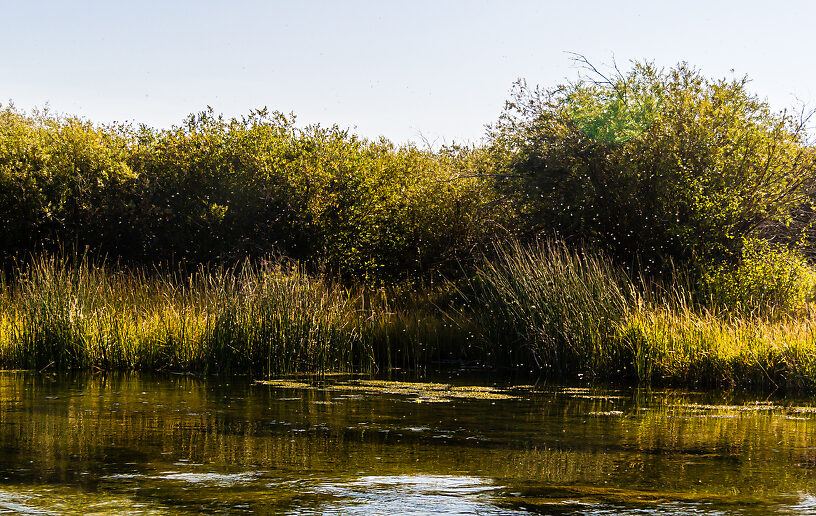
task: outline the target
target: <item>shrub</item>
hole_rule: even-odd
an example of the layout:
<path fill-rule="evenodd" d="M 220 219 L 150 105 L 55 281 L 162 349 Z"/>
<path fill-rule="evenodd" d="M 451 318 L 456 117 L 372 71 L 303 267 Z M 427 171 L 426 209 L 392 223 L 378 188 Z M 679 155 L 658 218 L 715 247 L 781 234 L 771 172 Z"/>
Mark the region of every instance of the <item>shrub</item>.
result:
<path fill-rule="evenodd" d="M 124 126 L 96 126 L 86 121 L 40 113 L 26 115 L 9 106 L 0 112 L 0 259 L 7 268 L 13 257 L 26 257 L 29 253 L 91 250 L 94 255 L 132 263 L 239 263 L 246 257 L 260 259 L 273 253 L 327 268 L 347 279 L 375 283 L 422 279 L 454 270 L 479 246 L 490 240 L 504 218 L 490 179 L 471 172 L 484 162 L 484 152 L 477 149 L 452 147 L 439 152 L 423 151 L 411 145 L 396 146 L 386 140 L 368 141 L 336 127 L 296 127 L 294 117 L 262 109 L 240 119 L 225 119 L 209 110 L 189 117 L 179 126 L 166 130 Z"/>
<path fill-rule="evenodd" d="M 532 89 L 520 81 L 502 119 L 491 131 L 491 146 L 498 171 L 508 178 L 502 184 L 524 218 L 527 234 L 556 232 L 568 240 L 590 241 L 624 262 L 640 260 L 645 267 L 662 267 L 671 262 L 679 266 L 698 260 L 725 260 L 737 257 L 743 240 L 760 225 L 771 220 L 784 220 L 802 201 L 803 189 L 816 173 L 816 156 L 800 120 L 784 112 L 774 113 L 766 102 L 747 91 L 747 79 L 709 80 L 684 63 L 664 72 L 649 64 L 636 64 L 628 73 L 573 83 L 548 90 Z"/>
<path fill-rule="evenodd" d="M 763 315 L 800 313 L 805 310 L 816 294 L 816 272 L 800 252 L 759 239 L 749 239 L 743 249 L 741 257 L 736 264 L 713 267 L 703 275 L 704 291 L 708 293 L 715 306 L 731 312 Z"/>

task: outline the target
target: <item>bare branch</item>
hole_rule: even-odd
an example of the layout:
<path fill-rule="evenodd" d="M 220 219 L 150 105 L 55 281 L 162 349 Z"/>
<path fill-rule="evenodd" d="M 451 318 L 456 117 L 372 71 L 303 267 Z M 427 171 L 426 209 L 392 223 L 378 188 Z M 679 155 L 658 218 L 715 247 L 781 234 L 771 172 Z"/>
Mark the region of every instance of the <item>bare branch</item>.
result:
<path fill-rule="evenodd" d="M 571 60 L 584 69 L 590 71 L 603 80 L 589 79 L 594 83 L 599 85 L 601 84 L 605 84 L 609 86 L 614 86 L 614 82 L 602 73 L 590 62 L 586 56 L 575 52 L 568 51 L 567 53 L 572 56 Z"/>

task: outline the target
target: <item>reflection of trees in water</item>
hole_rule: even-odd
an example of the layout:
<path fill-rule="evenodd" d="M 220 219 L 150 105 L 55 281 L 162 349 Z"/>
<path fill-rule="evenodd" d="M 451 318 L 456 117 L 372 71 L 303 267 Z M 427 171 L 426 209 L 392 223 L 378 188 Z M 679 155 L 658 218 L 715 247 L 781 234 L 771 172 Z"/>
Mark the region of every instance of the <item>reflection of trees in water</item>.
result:
<path fill-rule="evenodd" d="M 135 471 L 154 477 L 178 468 L 179 459 L 218 472 L 265 471 L 282 478 L 352 478 L 362 474 L 393 475 L 428 474 L 496 478 L 497 482 L 528 487 L 575 484 L 632 489 L 758 496 L 810 490 L 814 459 L 811 415 L 768 404 L 705 405 L 700 396 L 671 393 L 654 397 L 574 392 L 539 393 L 520 400 L 463 400 L 440 404 L 418 404 L 385 395 L 350 396 L 342 391 L 311 389 L 282 389 L 250 384 L 244 380 L 206 381 L 183 376 L 155 378 L 131 374 L 53 379 L 26 373 L 2 373 L 0 383 L 0 465 L 5 474 L 93 486 L 106 476 Z"/>

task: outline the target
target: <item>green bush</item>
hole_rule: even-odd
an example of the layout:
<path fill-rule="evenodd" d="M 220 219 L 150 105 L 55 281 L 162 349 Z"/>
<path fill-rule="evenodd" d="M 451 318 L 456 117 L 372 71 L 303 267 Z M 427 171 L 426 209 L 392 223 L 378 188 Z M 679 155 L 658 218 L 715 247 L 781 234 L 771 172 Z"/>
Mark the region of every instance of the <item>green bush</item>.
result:
<path fill-rule="evenodd" d="M 125 126 L 96 126 L 86 121 L 43 114 L 26 115 L 9 106 L 0 112 L 0 258 L 7 267 L 14 257 L 24 258 L 34 252 L 85 251 L 114 260 L 139 263 L 237 263 L 248 257 L 259 259 L 269 255 L 282 255 L 328 269 L 349 280 L 372 283 L 428 277 L 456 270 L 475 248 L 489 241 L 504 217 L 490 179 L 472 173 L 484 160 L 484 151 L 452 147 L 439 152 L 423 151 L 411 145 L 397 147 L 386 140 L 368 141 L 336 127 L 296 127 L 294 117 L 260 109 L 241 119 L 225 119 L 209 111 L 190 116 L 182 125 L 165 130 Z"/>
<path fill-rule="evenodd" d="M 43 113 L 26 116 L 9 107 L 0 111 L 0 257 L 7 259 L 14 255 L 24 255 L 42 247 L 70 246 L 100 248 L 115 254 L 131 254 L 135 233 L 140 229 L 132 225 L 132 212 L 138 200 L 137 175 L 130 167 L 128 161 L 131 154 L 132 137 L 124 127 L 96 127 L 78 118 L 62 118 Z"/>
<path fill-rule="evenodd" d="M 746 242 L 740 260 L 734 265 L 722 265 L 712 268 L 703 275 L 704 289 L 708 294 L 716 307 L 738 313 L 762 315 L 785 314 L 792 314 L 804 312 L 816 294 L 816 271 L 802 254 L 794 250 L 759 239 L 751 239 Z"/>
<path fill-rule="evenodd" d="M 501 120 L 491 131 L 491 148 L 505 193 L 514 199 L 528 234 L 556 232 L 565 239 L 591 242 L 625 263 L 639 262 L 649 268 L 737 258 L 744 239 L 761 224 L 785 220 L 801 204 L 804 188 L 816 174 L 816 156 L 801 122 L 791 114 L 773 112 L 767 103 L 747 90 L 747 80 L 709 80 L 684 63 L 664 72 L 649 64 L 636 64 L 628 73 L 574 83 L 547 90 L 533 89 L 520 82 Z"/>

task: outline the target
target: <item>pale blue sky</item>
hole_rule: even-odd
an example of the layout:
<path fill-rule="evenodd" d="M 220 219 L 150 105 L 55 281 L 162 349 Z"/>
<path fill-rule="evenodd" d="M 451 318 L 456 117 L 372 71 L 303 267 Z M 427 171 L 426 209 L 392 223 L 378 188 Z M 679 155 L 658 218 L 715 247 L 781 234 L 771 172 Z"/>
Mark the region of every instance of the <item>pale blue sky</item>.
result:
<path fill-rule="evenodd" d="M 752 89 L 780 109 L 797 105 L 797 98 L 816 108 L 816 69 L 814 65 L 816 2 L 700 1 L 666 2 L 586 1 L 578 2 L 452 0 L 279 2 L 237 1 L 12 1 L 0 0 L 0 103 L 9 100 L 26 110 L 49 103 L 53 110 L 102 122 L 130 120 L 163 128 L 180 122 L 188 113 L 211 107 L 232 117 L 262 106 L 296 114 L 300 123 L 340 124 L 368 137 L 385 136 L 400 143 L 423 136 L 434 142 L 479 141 L 487 124 L 497 120 L 515 78 L 547 86 L 578 77 L 567 51 L 582 53 L 596 63 L 610 63 L 612 56 L 624 67 L 631 59 L 650 59 L 666 67 L 685 60 L 710 76 L 749 75 Z"/>

